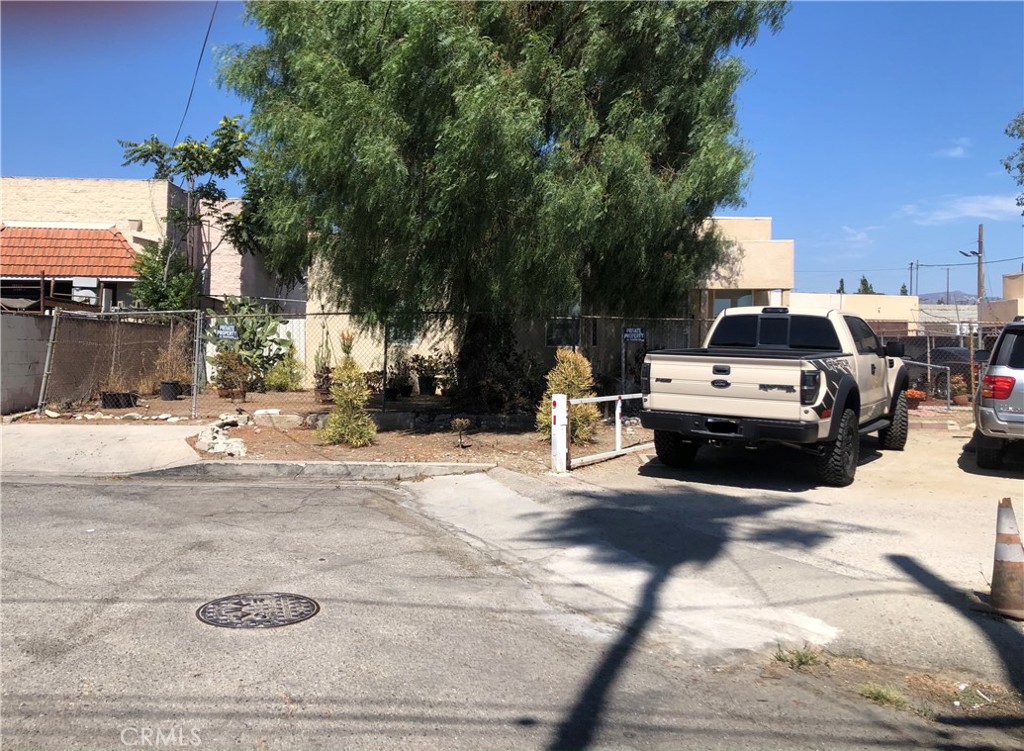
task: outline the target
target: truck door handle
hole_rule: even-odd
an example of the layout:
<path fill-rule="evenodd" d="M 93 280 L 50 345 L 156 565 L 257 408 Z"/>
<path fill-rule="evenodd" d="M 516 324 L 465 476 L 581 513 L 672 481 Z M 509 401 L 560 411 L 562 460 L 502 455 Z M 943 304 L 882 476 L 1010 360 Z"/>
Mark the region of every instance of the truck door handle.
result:
<path fill-rule="evenodd" d="M 713 365 L 713 375 L 729 375 L 731 372 L 731 367 L 728 365 Z"/>

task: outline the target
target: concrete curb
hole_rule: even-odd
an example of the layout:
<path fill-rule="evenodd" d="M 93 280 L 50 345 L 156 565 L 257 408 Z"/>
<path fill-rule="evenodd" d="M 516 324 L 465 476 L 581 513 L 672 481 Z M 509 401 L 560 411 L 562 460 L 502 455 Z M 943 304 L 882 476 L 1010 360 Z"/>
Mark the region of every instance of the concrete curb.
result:
<path fill-rule="evenodd" d="M 168 479 L 181 478 L 219 480 L 308 480 L 393 481 L 410 480 L 427 477 L 480 473 L 492 470 L 495 464 L 364 462 L 343 462 L 321 461 L 290 462 L 211 460 L 171 468 L 133 473 L 130 477 Z"/>

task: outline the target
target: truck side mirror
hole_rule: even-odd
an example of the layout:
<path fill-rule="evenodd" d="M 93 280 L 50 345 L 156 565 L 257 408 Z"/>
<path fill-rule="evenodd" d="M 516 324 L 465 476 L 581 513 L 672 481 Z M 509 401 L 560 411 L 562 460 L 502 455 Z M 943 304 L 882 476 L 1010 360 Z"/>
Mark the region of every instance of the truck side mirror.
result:
<path fill-rule="evenodd" d="M 893 341 L 885 343 L 885 356 L 890 357 L 902 358 L 904 356 L 905 348 L 903 342 Z"/>

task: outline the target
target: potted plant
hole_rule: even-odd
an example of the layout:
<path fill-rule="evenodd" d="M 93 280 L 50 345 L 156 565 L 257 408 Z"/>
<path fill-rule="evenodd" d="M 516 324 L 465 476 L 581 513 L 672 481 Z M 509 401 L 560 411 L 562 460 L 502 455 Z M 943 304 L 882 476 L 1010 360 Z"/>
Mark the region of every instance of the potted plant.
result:
<path fill-rule="evenodd" d="M 399 352 L 394 361 L 388 368 L 388 378 L 386 396 L 391 399 L 392 389 L 395 396 L 410 397 L 413 389 L 412 378 L 412 369 L 410 360 L 406 352 Z"/>
<path fill-rule="evenodd" d="M 969 402 L 969 389 L 965 378 L 960 373 L 952 376 L 950 383 L 950 394 L 955 405 L 962 406 L 966 406 Z"/>
<path fill-rule="evenodd" d="M 916 410 L 921 402 L 925 401 L 927 398 L 927 394 L 923 391 L 915 389 L 907 389 L 905 393 L 907 401 L 908 409 Z"/>
<path fill-rule="evenodd" d="M 416 372 L 419 392 L 422 395 L 434 395 L 436 390 L 436 378 L 439 372 L 440 366 L 439 360 L 436 353 L 429 355 L 414 354 L 410 359 L 411 371 Z"/>
<path fill-rule="evenodd" d="M 104 382 L 100 392 L 101 407 L 105 409 L 119 409 L 135 407 L 137 403 L 138 394 L 130 389 L 130 385 L 126 376 L 120 371 L 114 372 L 112 371 Z"/>
<path fill-rule="evenodd" d="M 216 370 L 214 382 L 218 390 L 218 395 L 222 398 L 244 401 L 252 375 L 252 369 L 244 360 L 239 352 L 228 349 L 221 349 L 211 359 L 211 363 Z"/>

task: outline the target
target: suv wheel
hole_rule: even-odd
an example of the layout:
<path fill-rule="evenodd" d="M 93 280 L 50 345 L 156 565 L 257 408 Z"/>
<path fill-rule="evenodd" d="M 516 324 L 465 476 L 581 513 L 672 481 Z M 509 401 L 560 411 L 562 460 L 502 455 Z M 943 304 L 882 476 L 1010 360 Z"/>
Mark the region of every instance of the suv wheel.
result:
<path fill-rule="evenodd" d="M 978 467 L 984 469 L 998 469 L 1001 467 L 1004 447 L 1001 439 L 993 438 L 979 434 L 976 434 L 976 462 Z"/>
<path fill-rule="evenodd" d="M 670 431 L 654 430 L 654 437 L 655 448 L 657 457 L 664 465 L 674 468 L 685 468 L 692 464 L 700 444 L 693 441 L 685 441 L 680 434 Z"/>

